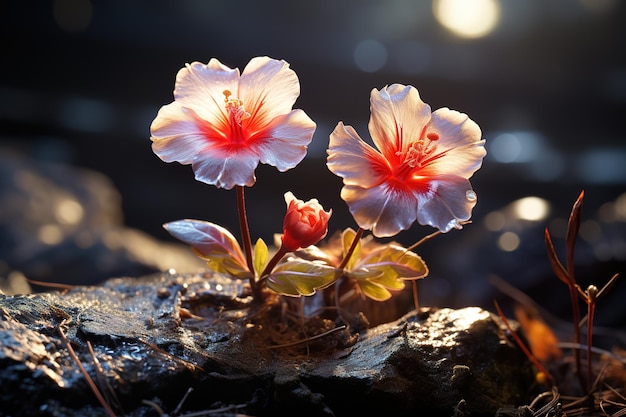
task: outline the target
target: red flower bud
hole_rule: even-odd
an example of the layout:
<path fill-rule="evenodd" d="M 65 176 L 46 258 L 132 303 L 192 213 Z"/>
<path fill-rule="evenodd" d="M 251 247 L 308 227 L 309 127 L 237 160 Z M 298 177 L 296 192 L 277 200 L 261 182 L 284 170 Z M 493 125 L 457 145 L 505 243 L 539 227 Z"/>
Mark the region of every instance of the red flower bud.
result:
<path fill-rule="evenodd" d="M 294 251 L 317 243 L 326 236 L 328 228 L 328 223 L 332 210 L 325 212 L 323 208 L 315 198 L 306 202 L 297 199 L 291 192 L 287 192 L 284 196 L 287 204 L 287 210 L 283 224 L 282 246 L 289 251 Z"/>

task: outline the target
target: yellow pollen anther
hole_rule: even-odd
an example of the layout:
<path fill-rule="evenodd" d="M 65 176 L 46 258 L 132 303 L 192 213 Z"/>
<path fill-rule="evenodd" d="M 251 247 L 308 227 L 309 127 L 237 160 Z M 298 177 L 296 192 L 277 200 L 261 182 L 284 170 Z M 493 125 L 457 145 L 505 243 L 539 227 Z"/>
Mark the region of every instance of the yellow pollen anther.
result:
<path fill-rule="evenodd" d="M 230 98 L 232 94 L 230 90 L 224 90 L 223 93 L 225 97 L 225 106 L 228 113 L 237 124 L 241 126 L 243 120 L 250 118 L 251 114 L 245 110 L 242 100 L 235 98 Z"/>
<path fill-rule="evenodd" d="M 436 148 L 435 141 L 439 140 L 439 134 L 430 131 L 425 138 L 421 138 L 410 144 L 406 151 L 397 151 L 396 156 L 404 156 L 403 161 L 412 168 L 421 168 L 424 161 L 432 155 Z"/>

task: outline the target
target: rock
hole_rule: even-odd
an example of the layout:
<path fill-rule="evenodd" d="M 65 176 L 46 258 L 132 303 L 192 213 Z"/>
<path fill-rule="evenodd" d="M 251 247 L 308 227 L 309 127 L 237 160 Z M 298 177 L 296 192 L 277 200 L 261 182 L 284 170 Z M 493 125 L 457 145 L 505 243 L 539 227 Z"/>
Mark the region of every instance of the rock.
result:
<path fill-rule="evenodd" d="M 63 416 L 106 415 L 69 351 L 69 342 L 79 361 L 117 415 L 144 416 L 166 413 L 211 410 L 212 415 L 242 414 L 264 416 L 298 415 L 337 416 L 365 414 L 451 416 L 458 404 L 463 403 L 465 412 L 472 416 L 493 416 L 498 408 L 524 403 L 532 376 L 530 365 L 508 336 L 499 318 L 475 306 L 457 310 L 432 308 L 410 313 L 398 320 L 354 334 L 326 318 L 310 319 L 303 328 L 298 319 L 290 319 L 280 299 L 273 299 L 273 308 L 262 308 L 252 303 L 244 283 L 208 273 L 202 274 L 158 274 L 137 278 L 116 278 L 94 287 L 77 287 L 71 291 L 0 297 L 0 414 L 14 416 Z M 305 342 L 300 332 L 321 337 Z"/>
<path fill-rule="evenodd" d="M 12 285 L 18 272 L 32 280 L 64 284 L 95 284 L 115 276 L 139 276 L 172 268 L 193 271 L 205 265 L 185 245 L 161 242 L 138 230 L 124 226 L 121 197 L 109 179 L 96 171 L 29 159 L 16 152 L 10 152 L 0 148 L 0 290 L 10 293 L 19 292 L 20 288 Z"/>

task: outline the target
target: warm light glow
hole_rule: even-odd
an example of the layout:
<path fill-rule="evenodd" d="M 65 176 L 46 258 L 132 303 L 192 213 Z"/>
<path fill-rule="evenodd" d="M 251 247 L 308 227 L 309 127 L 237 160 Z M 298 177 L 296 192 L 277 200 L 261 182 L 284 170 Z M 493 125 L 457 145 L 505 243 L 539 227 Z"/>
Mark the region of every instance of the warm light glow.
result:
<path fill-rule="evenodd" d="M 579 229 L 579 236 L 584 240 L 590 243 L 598 241 L 602 236 L 602 229 L 600 225 L 597 221 L 593 220 L 587 220 L 582 222 Z"/>
<path fill-rule="evenodd" d="M 506 224 L 506 216 L 500 211 L 493 211 L 486 215 L 484 219 L 484 224 L 488 231 L 499 231 L 503 229 Z"/>
<path fill-rule="evenodd" d="M 493 31 L 497 25 L 500 18 L 500 5 L 499 0 L 434 0 L 433 5 L 433 11 L 436 18 L 444 27 L 458 36 L 466 38 L 478 38 L 483 37 Z"/>
<path fill-rule="evenodd" d="M 617 218 L 622 221 L 626 221 L 626 193 L 623 193 L 616 199 L 614 207 L 615 213 Z"/>
<path fill-rule="evenodd" d="M 59 226 L 54 224 L 49 224 L 43 226 L 39 228 L 37 235 L 40 241 L 44 244 L 51 245 L 55 245 L 59 243 L 63 240 L 64 236 L 63 232 Z"/>
<path fill-rule="evenodd" d="M 55 215 L 57 219 L 60 223 L 70 225 L 77 224 L 83 219 L 84 211 L 83 207 L 80 203 L 73 199 L 67 198 L 69 199 L 64 199 L 58 203 L 55 209 Z"/>
<path fill-rule="evenodd" d="M 520 238 L 516 233 L 512 232 L 505 232 L 498 238 L 497 245 L 499 249 L 506 252 L 510 252 L 514 251 L 519 247 L 520 243 Z"/>
<path fill-rule="evenodd" d="M 530 196 L 532 197 L 526 197 L 515 201 L 510 205 L 513 215 L 520 220 L 535 221 L 540 221 L 545 219 L 548 217 L 550 210 L 550 205 L 548 201 L 538 197 Z"/>

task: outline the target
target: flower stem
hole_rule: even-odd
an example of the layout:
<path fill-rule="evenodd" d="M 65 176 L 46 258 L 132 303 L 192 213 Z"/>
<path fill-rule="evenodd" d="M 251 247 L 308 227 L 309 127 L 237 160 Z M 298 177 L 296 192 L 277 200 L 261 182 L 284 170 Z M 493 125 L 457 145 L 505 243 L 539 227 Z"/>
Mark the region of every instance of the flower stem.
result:
<path fill-rule="evenodd" d="M 254 272 L 254 266 L 252 256 L 252 246 L 245 205 L 244 190 L 244 186 L 236 186 L 237 196 L 237 203 L 240 227 L 244 249 L 247 265 L 251 273 L 250 284 L 254 292 L 256 286 Z"/>
<path fill-rule="evenodd" d="M 335 292 L 334 296 L 335 300 L 335 306 L 337 309 L 340 318 L 345 322 L 347 321 L 341 316 L 340 310 L 340 286 L 343 280 L 343 269 L 345 268 L 353 254 L 365 230 L 359 227 L 349 248 L 347 252 L 344 256 L 340 264 L 337 268 L 336 272 L 338 277 L 335 283 Z"/>
<path fill-rule="evenodd" d="M 415 311 L 419 311 L 419 300 L 418 289 L 417 280 L 412 280 L 412 291 L 414 306 Z"/>
<path fill-rule="evenodd" d="M 263 271 L 260 275 L 259 284 L 265 280 L 267 275 L 270 274 L 275 267 L 278 263 L 288 251 L 282 243 L 277 251 L 267 264 Z"/>
<path fill-rule="evenodd" d="M 354 238 L 348 251 L 344 256 L 344 257 L 341 263 L 338 268 L 339 270 L 343 270 L 345 268 L 354 252 L 354 251 L 362 236 L 364 232 L 364 229 L 360 228 L 359 228 L 356 233 Z"/>
<path fill-rule="evenodd" d="M 591 296 L 587 302 L 588 306 L 587 321 L 587 351 L 586 355 L 587 363 L 587 378 L 586 385 L 588 391 L 591 386 L 592 382 L 592 362 L 591 355 L 592 345 L 592 341 L 593 323 L 595 311 L 595 296 Z"/>

